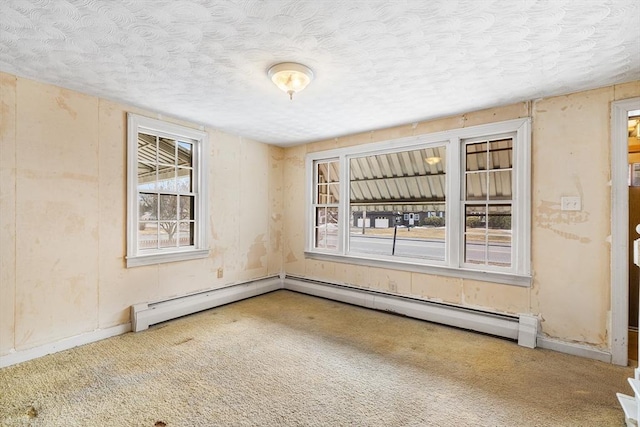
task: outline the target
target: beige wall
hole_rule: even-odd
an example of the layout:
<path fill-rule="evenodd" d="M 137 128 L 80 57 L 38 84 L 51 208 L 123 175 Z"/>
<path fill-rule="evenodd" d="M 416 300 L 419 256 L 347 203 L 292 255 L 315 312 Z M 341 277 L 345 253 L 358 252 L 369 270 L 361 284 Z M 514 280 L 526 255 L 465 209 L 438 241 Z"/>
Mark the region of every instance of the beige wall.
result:
<path fill-rule="evenodd" d="M 607 239 L 610 233 L 610 155 L 609 116 L 612 101 L 640 96 L 640 82 L 517 104 L 468 114 L 282 149 L 208 129 L 211 143 L 209 185 L 211 256 L 205 259 L 125 269 L 125 209 L 126 111 L 154 117 L 153 113 L 6 74 L 0 76 L 0 356 L 88 332 L 129 322 L 129 306 L 279 273 L 284 269 L 289 274 L 375 289 L 506 313 L 532 313 L 541 315 L 543 331 L 550 336 L 607 348 L 610 300 L 610 248 Z M 310 152 L 529 116 L 533 118 L 532 253 L 534 283 L 528 288 L 386 269 L 304 259 L 304 156 Z M 580 195 L 584 204 L 581 212 L 563 212 L 558 208 L 561 196 Z M 224 278 L 215 277 L 219 267 L 224 269 Z"/>
<path fill-rule="evenodd" d="M 160 299 L 281 273 L 282 267 L 283 149 L 255 142 L 209 129 L 210 145 L 209 201 L 211 256 L 205 259 L 125 269 L 126 169 L 126 111 L 151 116 L 155 114 L 68 90 L 0 73 L 0 213 L 0 355 L 30 348 L 80 334 L 129 322 L 129 308 L 132 304 Z M 217 268 L 223 268 L 223 278 L 217 279 Z"/>
<path fill-rule="evenodd" d="M 608 311 L 610 307 L 610 246 L 607 240 L 610 233 L 610 117 L 611 102 L 640 95 L 640 82 L 626 84 L 502 107 L 426 122 L 328 140 L 290 148 L 285 151 L 285 219 L 284 260 L 286 273 L 294 275 L 392 292 L 460 305 L 505 313 L 532 313 L 541 316 L 543 332 L 552 337 L 608 348 Z M 518 118 L 532 116 L 532 252 L 533 286 L 527 288 L 447 277 L 441 277 L 403 271 L 313 260 L 304 258 L 304 204 L 300 195 L 304 193 L 304 158 L 307 153 Z M 562 196 L 582 196 L 583 210 L 579 212 L 564 212 L 559 209 Z"/>

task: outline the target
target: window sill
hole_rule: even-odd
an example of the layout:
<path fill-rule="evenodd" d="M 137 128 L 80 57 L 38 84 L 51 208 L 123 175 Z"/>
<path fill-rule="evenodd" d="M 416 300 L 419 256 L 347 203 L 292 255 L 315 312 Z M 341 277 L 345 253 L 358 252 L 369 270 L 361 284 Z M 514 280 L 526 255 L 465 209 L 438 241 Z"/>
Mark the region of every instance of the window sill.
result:
<path fill-rule="evenodd" d="M 532 277 L 527 275 L 518 275 L 514 274 L 454 268 L 419 264 L 402 261 L 392 261 L 380 259 L 358 257 L 351 255 L 340 255 L 305 251 L 305 257 L 310 259 L 351 264 L 358 265 L 399 270 L 450 277 L 454 277 L 473 280 L 525 287 L 530 287 L 532 282 Z"/>
<path fill-rule="evenodd" d="M 181 261 L 204 258 L 208 257 L 210 252 L 209 249 L 200 249 L 198 250 L 192 250 L 179 252 L 161 253 L 156 253 L 145 255 L 126 257 L 127 268 L 141 266 L 165 263 Z"/>

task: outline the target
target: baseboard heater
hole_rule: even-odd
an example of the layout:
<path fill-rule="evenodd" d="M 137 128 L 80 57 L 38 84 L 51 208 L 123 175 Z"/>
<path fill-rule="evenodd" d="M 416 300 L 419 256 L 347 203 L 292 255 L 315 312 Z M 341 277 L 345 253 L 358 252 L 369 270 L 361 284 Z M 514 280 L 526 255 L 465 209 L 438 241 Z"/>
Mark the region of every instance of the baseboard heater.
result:
<path fill-rule="evenodd" d="M 524 314 L 515 316 L 487 312 L 406 297 L 365 289 L 323 282 L 290 276 L 285 276 L 283 288 L 289 290 L 347 303 L 372 309 L 391 312 L 414 318 L 507 338 L 517 340 L 519 345 L 535 349 L 539 322 L 535 316 Z"/>
<path fill-rule="evenodd" d="M 515 316 L 493 313 L 407 297 L 371 290 L 292 276 L 270 277 L 157 302 L 136 304 L 131 307 L 132 331 L 137 332 L 147 329 L 151 325 L 234 302 L 280 289 L 285 289 L 377 310 L 395 313 L 418 319 L 498 336 L 518 341 L 519 345 L 531 348 L 536 347 L 536 339 L 538 331 L 538 320 L 535 316 L 524 314 Z"/>
<path fill-rule="evenodd" d="M 214 289 L 206 291 L 157 302 L 136 304 L 131 307 L 132 330 L 136 332 L 148 329 L 152 325 L 180 317 L 266 293 L 282 288 L 282 279 L 277 276 L 262 279 L 233 285 L 218 289 Z"/>

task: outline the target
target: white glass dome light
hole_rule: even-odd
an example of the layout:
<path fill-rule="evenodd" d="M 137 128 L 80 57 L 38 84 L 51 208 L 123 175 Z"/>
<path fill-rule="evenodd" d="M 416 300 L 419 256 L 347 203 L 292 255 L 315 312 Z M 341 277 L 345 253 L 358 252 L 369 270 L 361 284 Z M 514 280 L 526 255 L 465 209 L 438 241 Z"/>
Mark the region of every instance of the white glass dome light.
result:
<path fill-rule="evenodd" d="M 293 94 L 304 90 L 309 83 L 313 80 L 314 76 L 313 71 L 305 65 L 290 62 L 288 63 L 280 63 L 272 66 L 268 71 L 268 75 L 275 85 L 288 94 L 292 101 Z"/>

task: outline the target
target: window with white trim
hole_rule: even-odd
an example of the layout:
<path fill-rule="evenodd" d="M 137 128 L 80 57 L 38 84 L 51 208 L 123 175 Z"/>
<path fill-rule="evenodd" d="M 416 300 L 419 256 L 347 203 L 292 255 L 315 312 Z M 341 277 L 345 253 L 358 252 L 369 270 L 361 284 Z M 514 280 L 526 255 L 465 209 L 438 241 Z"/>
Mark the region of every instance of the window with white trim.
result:
<path fill-rule="evenodd" d="M 468 140 L 463 141 L 464 158 L 465 162 L 462 200 L 464 212 L 464 262 L 468 264 L 502 268 L 511 266 L 512 240 L 513 184 L 513 141 L 515 134 L 506 136 Z"/>
<path fill-rule="evenodd" d="M 452 276 L 528 286 L 531 280 L 530 267 L 530 118 L 509 121 L 315 153 L 307 154 L 308 186 L 307 199 L 308 203 L 306 255 L 313 258 Z"/>
<path fill-rule="evenodd" d="M 333 250 L 337 249 L 338 225 L 338 209 L 340 198 L 340 182 L 339 165 L 337 161 L 328 160 L 314 163 L 314 198 L 313 207 L 315 219 L 314 228 L 314 248 L 322 250 Z"/>
<path fill-rule="evenodd" d="M 128 114 L 128 154 L 127 267 L 207 257 L 209 253 L 206 235 L 207 202 L 206 197 L 206 166 L 207 134 L 201 131 L 133 114 Z"/>

